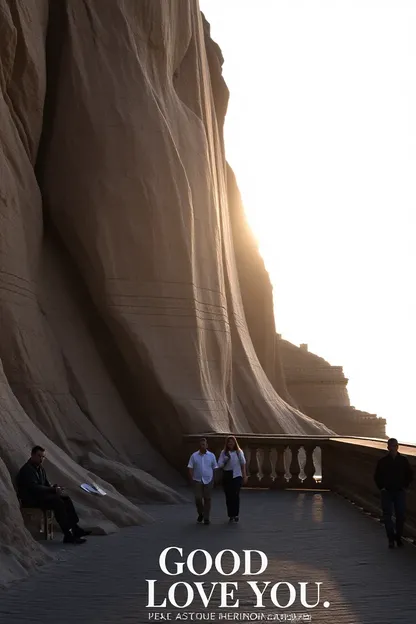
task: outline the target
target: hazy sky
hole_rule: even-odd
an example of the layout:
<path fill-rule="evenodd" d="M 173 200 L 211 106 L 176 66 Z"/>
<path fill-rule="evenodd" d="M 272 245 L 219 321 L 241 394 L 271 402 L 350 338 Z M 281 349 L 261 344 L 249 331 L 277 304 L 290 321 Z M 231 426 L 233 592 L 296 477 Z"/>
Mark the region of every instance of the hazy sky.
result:
<path fill-rule="evenodd" d="M 224 73 L 231 95 L 226 124 L 226 145 L 228 158 L 236 173 L 248 216 L 274 284 L 277 331 L 296 344 L 303 342 L 334 365 L 344 365 L 352 405 L 388 418 L 388 434 L 416 443 L 415 377 L 416 329 L 416 4 L 416 0 L 200 0 L 201 7 L 211 25 L 211 33 L 225 56 Z"/>

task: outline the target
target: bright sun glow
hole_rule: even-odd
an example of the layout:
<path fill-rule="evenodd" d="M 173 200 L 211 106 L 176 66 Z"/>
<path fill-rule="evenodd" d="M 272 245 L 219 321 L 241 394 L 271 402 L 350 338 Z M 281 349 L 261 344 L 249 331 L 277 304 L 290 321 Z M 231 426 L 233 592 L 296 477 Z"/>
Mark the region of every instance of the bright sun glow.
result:
<path fill-rule="evenodd" d="M 277 331 L 296 344 L 303 342 L 334 365 L 344 365 L 352 405 L 388 419 L 388 434 L 416 443 L 416 410 L 414 402 L 416 335 L 416 299 L 415 295 L 416 233 L 415 222 L 416 190 L 416 1 L 408 0 L 201 0 L 200 5 L 211 25 L 211 36 L 219 43 L 225 59 L 224 75 L 231 93 L 226 129 L 227 156 L 236 173 L 248 216 L 274 284 Z"/>

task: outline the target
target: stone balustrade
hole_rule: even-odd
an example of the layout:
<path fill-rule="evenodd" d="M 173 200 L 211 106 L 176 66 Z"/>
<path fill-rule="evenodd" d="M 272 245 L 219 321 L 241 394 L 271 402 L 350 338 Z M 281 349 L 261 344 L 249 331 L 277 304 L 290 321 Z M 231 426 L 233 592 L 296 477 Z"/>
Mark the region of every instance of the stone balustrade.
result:
<path fill-rule="evenodd" d="M 374 481 L 374 472 L 378 459 L 386 453 L 386 440 L 352 437 L 264 435 L 240 434 L 237 438 L 247 460 L 248 487 L 263 489 L 327 489 L 339 494 L 353 502 L 368 513 L 381 518 L 380 496 Z M 408 492 L 406 534 L 416 540 L 416 446 L 402 445 L 399 452 L 407 456 L 414 470 L 415 480 Z M 218 457 L 224 446 L 226 434 L 199 434 L 184 436 L 184 465 L 191 453 L 198 449 L 199 438 L 203 435 L 207 438 L 210 450 Z"/>
<path fill-rule="evenodd" d="M 247 465 L 248 482 L 247 487 L 267 489 L 306 488 L 320 488 L 325 487 L 321 468 L 322 464 L 322 452 L 323 444 L 328 442 L 328 436 L 321 436 L 313 437 L 307 436 L 261 435 L 253 435 L 243 434 L 238 436 L 238 441 L 246 457 Z M 218 457 L 224 446 L 226 435 L 216 434 L 206 434 L 209 448 Z M 200 435 L 189 435 L 185 437 L 186 447 L 188 455 L 198 448 Z"/>

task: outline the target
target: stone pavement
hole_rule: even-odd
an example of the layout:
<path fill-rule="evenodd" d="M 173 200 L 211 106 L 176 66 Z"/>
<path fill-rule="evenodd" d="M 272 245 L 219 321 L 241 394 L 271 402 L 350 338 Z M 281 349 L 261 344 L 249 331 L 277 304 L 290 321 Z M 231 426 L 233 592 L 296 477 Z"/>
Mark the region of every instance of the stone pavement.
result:
<path fill-rule="evenodd" d="M 144 508 L 157 519 L 153 525 L 125 529 L 111 536 L 89 538 L 87 545 L 69 548 L 57 543 L 48 546 L 58 551 L 60 561 L 45 566 L 37 573 L 0 592 L 0 624 L 116 624 L 148 622 L 150 613 L 171 613 L 174 621 L 179 611 L 173 608 L 146 609 L 148 591 L 146 579 L 157 579 L 156 600 L 164 598 L 170 585 L 178 581 L 203 582 L 209 594 L 208 583 L 212 581 L 234 581 L 240 585 L 234 597 L 240 599 L 240 609 L 219 609 L 219 589 L 215 588 L 208 608 L 203 607 L 200 599 L 182 611 L 207 621 L 220 621 L 220 616 L 248 618 L 239 621 L 259 621 L 254 614 L 262 613 L 274 621 L 284 621 L 281 616 L 285 613 L 288 622 L 294 613 L 300 618 L 309 615 L 314 624 L 411 624 L 416 621 L 416 548 L 408 543 L 403 550 L 387 550 L 382 526 L 342 499 L 330 493 L 249 491 L 242 493 L 241 522 L 230 526 L 225 518 L 222 492 L 215 492 L 211 526 L 196 525 L 194 508 L 190 503 L 176 506 L 152 505 Z M 159 569 L 158 561 L 160 552 L 168 546 L 183 547 L 185 556 L 199 547 L 215 556 L 221 549 L 232 549 L 242 555 L 243 548 L 261 550 L 268 556 L 268 567 L 262 576 L 249 579 L 258 580 L 261 591 L 268 579 L 272 586 L 279 581 L 292 582 L 297 592 L 296 603 L 285 610 L 272 605 L 268 588 L 265 592 L 265 609 L 255 609 L 254 591 L 248 586 L 242 569 L 231 577 L 221 576 L 216 570 L 200 578 L 186 572 L 181 576 L 166 576 Z M 299 604 L 299 585 L 301 581 L 310 583 L 309 603 L 316 603 L 316 582 L 321 582 L 319 607 L 308 609 Z M 277 595 L 282 605 L 288 600 L 289 592 L 282 586 Z M 230 569 L 230 559 L 224 559 L 224 572 Z M 183 559 L 171 557 L 169 566 Z M 183 600 L 184 592 L 177 591 L 177 600 Z M 326 600 L 331 604 L 326 608 L 322 605 Z"/>

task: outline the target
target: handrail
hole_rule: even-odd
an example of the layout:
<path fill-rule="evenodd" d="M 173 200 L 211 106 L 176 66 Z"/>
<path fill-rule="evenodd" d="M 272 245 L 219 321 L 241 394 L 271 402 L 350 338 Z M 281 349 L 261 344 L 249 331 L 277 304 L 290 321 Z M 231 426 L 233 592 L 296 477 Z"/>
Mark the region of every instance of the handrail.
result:
<path fill-rule="evenodd" d="M 368 442 L 372 442 L 383 443 L 386 447 L 387 439 L 383 438 L 368 437 L 362 436 L 348 436 L 340 434 L 334 434 L 330 435 L 326 434 L 302 435 L 260 433 L 244 433 L 226 432 L 222 433 L 210 432 L 202 432 L 197 434 L 184 434 L 183 438 L 197 440 L 202 437 L 214 439 L 222 438 L 223 439 L 231 435 L 235 436 L 239 439 L 255 438 L 264 439 L 287 439 L 289 440 L 304 439 L 314 440 L 315 439 L 331 441 L 332 440 L 337 440 L 347 442 L 351 440 L 358 440 Z M 416 444 L 403 442 L 399 440 L 399 444 L 403 453 L 403 448 L 407 447 L 412 449 L 416 449 Z"/>

